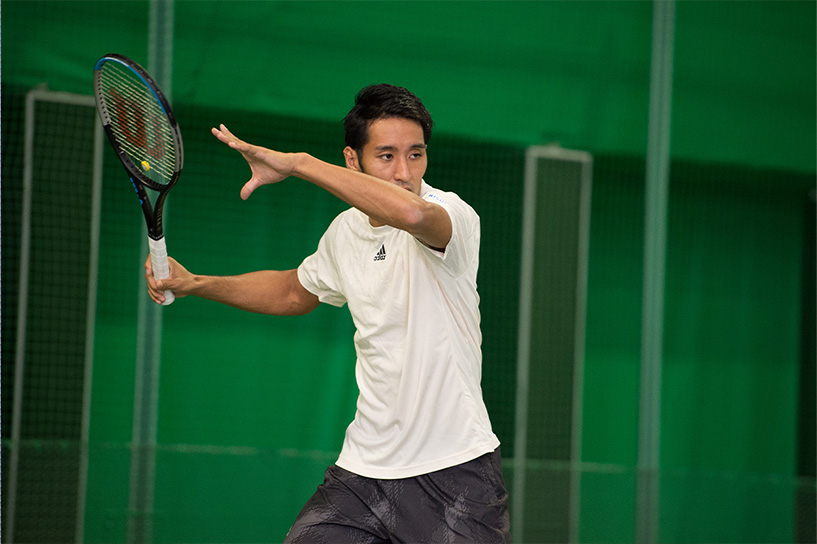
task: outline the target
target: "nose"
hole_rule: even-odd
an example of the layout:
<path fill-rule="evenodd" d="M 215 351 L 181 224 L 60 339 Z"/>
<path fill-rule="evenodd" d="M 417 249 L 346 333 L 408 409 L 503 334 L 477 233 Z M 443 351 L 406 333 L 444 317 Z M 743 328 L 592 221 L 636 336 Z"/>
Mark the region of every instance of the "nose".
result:
<path fill-rule="evenodd" d="M 411 175 L 409 167 L 408 162 L 405 158 L 399 158 L 395 161 L 395 165 L 393 175 L 394 180 L 400 182 L 404 182 L 410 180 Z"/>

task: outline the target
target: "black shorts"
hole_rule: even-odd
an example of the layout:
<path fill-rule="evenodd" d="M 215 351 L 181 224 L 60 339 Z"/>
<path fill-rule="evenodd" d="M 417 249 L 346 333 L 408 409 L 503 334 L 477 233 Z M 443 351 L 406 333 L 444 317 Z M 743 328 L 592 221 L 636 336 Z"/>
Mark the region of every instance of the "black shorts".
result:
<path fill-rule="evenodd" d="M 471 461 L 450 468 L 411 478 L 389 480 L 373 479 L 360 476 L 333 465 L 327 469 L 324 482 L 307 502 L 287 535 L 285 543 L 336 544 L 391 543 L 510 543 L 508 497 L 502 473 L 500 452 L 496 450 Z"/>

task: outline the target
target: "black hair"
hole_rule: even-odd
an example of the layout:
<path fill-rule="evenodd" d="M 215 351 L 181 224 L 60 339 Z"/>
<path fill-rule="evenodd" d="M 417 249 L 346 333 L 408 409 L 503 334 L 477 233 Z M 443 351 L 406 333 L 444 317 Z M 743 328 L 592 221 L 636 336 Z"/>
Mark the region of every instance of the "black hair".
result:
<path fill-rule="evenodd" d="M 363 148 L 369 141 L 369 127 L 373 121 L 383 118 L 403 118 L 415 121 L 422 127 L 425 145 L 430 140 L 433 123 L 430 114 L 417 96 L 404 88 L 387 84 L 378 84 L 365 87 L 356 94 L 354 107 L 349 111 L 344 120 L 345 134 L 345 145 L 355 150 L 360 157 Z"/>

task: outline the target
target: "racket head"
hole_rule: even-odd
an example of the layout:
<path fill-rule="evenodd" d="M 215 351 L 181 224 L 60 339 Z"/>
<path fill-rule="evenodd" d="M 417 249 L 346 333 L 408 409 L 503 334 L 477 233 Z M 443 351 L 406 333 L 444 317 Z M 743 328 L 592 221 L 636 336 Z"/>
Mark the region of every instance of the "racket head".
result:
<path fill-rule="evenodd" d="M 165 192 L 177 181 L 183 165 L 183 148 L 181 134 L 171 107 L 158 85 L 138 63 L 122 55 L 109 53 L 98 60 L 94 69 L 94 93 L 99 114 L 105 131 L 119 158 L 133 179 L 154 190 Z"/>

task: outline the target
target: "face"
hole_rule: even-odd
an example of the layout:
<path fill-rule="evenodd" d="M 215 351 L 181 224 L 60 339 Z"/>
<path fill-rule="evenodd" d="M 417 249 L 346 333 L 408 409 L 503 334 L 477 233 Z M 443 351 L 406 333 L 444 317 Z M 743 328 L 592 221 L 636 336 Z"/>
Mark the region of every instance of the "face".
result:
<path fill-rule="evenodd" d="M 402 118 L 382 118 L 372 122 L 369 127 L 369 140 L 362 150 L 362 157 L 349 147 L 344 148 L 347 167 L 357 170 L 390 182 L 416 194 L 420 194 L 422 180 L 427 167 L 427 157 L 422 128 L 418 122 Z"/>

